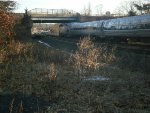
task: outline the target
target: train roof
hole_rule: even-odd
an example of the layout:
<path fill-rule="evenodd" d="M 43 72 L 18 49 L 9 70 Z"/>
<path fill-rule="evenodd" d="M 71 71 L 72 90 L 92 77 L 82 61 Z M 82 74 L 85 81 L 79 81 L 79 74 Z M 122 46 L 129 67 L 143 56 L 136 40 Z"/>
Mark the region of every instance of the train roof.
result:
<path fill-rule="evenodd" d="M 131 29 L 134 25 L 135 26 L 141 25 L 150 24 L 150 15 L 148 14 L 149 15 L 144 15 L 136 16 L 126 17 L 114 19 L 106 20 L 104 24 L 105 29 L 106 28 L 110 28 L 114 26 L 118 29 L 119 29 L 124 26 L 131 26 Z"/>
<path fill-rule="evenodd" d="M 67 26 L 69 26 L 71 28 L 78 28 L 83 27 L 81 28 L 88 27 L 100 27 L 102 23 L 104 23 L 104 27 L 108 28 L 114 26 L 119 26 L 117 27 L 122 26 L 132 25 L 145 24 L 150 24 L 150 14 L 146 14 L 148 15 L 143 15 L 135 16 L 125 17 L 113 19 L 103 20 L 88 22 L 75 22 L 67 24 Z"/>

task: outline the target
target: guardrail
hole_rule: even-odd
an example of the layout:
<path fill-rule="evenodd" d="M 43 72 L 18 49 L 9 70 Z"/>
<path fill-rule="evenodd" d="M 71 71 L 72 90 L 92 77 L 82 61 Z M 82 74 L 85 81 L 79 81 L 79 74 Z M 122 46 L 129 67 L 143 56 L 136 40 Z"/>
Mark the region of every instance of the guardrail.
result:
<path fill-rule="evenodd" d="M 28 10 L 28 14 L 32 16 L 33 17 L 74 17 L 80 14 L 72 10 L 62 9 L 48 9 L 36 8 L 34 9 L 33 9 L 29 11 Z"/>

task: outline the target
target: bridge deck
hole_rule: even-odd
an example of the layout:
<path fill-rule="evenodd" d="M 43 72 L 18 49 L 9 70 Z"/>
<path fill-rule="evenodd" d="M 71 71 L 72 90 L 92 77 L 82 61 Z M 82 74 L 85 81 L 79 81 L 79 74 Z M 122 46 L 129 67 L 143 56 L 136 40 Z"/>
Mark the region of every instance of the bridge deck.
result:
<path fill-rule="evenodd" d="M 33 23 L 64 23 L 73 22 L 77 22 L 79 20 L 78 17 L 78 13 L 73 11 L 74 10 L 59 9 L 41 9 L 38 8 L 28 11 L 28 14 L 32 16 L 31 17 L 33 21 Z"/>

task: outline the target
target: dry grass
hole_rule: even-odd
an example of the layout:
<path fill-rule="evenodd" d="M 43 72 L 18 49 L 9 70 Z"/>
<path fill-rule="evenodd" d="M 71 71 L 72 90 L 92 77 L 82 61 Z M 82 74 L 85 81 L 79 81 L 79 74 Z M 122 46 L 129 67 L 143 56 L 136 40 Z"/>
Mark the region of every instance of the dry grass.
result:
<path fill-rule="evenodd" d="M 118 62 L 116 62 L 116 65 L 122 69 L 125 69 L 127 71 L 131 71 L 138 72 L 136 71 L 149 74 L 150 72 L 149 68 L 150 66 L 150 57 L 148 55 L 131 53 L 130 51 L 130 53 L 126 52 L 121 52 L 117 55 L 118 57 Z"/>
<path fill-rule="evenodd" d="M 91 41 L 89 37 L 86 37 L 79 41 L 78 46 L 78 51 L 76 51 L 76 53 L 72 55 L 72 57 L 71 61 L 73 61 L 75 72 L 79 74 L 79 75 L 83 74 L 82 75 L 86 73 L 89 73 L 89 71 L 96 70 L 98 67 L 98 62 L 97 60 L 99 55 L 98 48 L 95 47 L 93 42 Z"/>
<path fill-rule="evenodd" d="M 122 113 L 148 113 L 150 109 L 149 108 L 149 99 L 148 92 L 150 91 L 148 88 L 148 81 L 142 80 L 147 78 L 147 76 L 141 73 L 136 73 L 126 72 L 122 70 L 121 70 L 116 73 L 112 73 L 111 76 L 115 76 L 113 78 L 108 81 L 85 81 L 77 79 L 72 72 L 65 74 L 62 78 L 56 79 L 58 80 L 56 84 L 56 91 L 54 96 L 53 99 L 57 100 L 57 103 L 53 103 L 48 110 L 51 113 L 59 112 L 58 111 L 67 113 L 69 112 L 90 113 L 117 113 L 115 112 Z M 114 75 L 117 74 L 121 76 Z"/>
<path fill-rule="evenodd" d="M 49 48 L 43 47 L 42 45 L 35 43 L 28 43 L 12 42 L 12 43 L 4 47 L 2 47 L 1 52 L 1 56 L 0 60 L 1 62 L 0 67 L 0 71 L 1 77 L 0 75 L 1 85 L 1 90 L 4 92 L 20 92 L 24 94 L 30 94 L 35 93 L 39 94 L 43 94 L 46 92 L 43 92 L 44 88 L 49 86 L 45 86 L 45 81 L 51 81 L 55 80 L 60 71 L 61 73 L 61 67 L 60 62 L 62 65 L 65 61 L 65 56 L 63 53 L 52 50 Z"/>
<path fill-rule="evenodd" d="M 27 95 L 33 95 L 49 101 L 50 106 L 47 106 L 47 110 L 42 112 L 38 111 L 38 113 L 61 113 L 59 112 L 68 113 L 150 113 L 150 95 L 149 97 L 150 89 L 150 78 L 148 74 L 138 72 L 128 71 L 120 68 L 116 68 L 110 67 L 110 64 L 115 61 L 114 50 L 108 50 L 104 47 L 97 48 L 89 39 L 83 39 L 78 43 L 79 49 L 73 56 L 73 60 L 71 63 L 67 63 L 70 57 L 64 53 L 46 47 L 42 45 L 35 42 L 33 43 L 29 42 L 25 43 L 17 42 L 13 42 L 9 45 L 5 46 L 1 46 L 0 73 L 0 93 L 9 93 L 13 94 L 18 92 Z M 89 71 L 95 72 L 100 75 L 105 75 L 111 79 L 104 81 L 85 81 L 79 78 L 74 71 L 75 70 L 79 71 L 81 67 L 86 70 L 87 75 L 94 75 Z M 15 105 L 13 104 L 15 100 L 11 100 L 9 106 L 12 113 Z M 24 101 L 20 101 L 20 108 L 24 108 Z M 98 67 L 95 67 L 95 64 L 98 64 Z"/>
<path fill-rule="evenodd" d="M 107 47 L 99 47 L 101 46 L 97 47 L 91 40 L 90 37 L 86 37 L 82 39 L 80 39 L 80 40 L 78 44 L 77 43 L 78 49 L 75 53 L 75 54 L 72 55 L 71 59 L 70 59 L 73 65 L 74 70 L 77 75 L 81 75 L 85 76 L 86 75 L 90 75 L 95 72 L 96 72 L 101 68 L 99 67 L 103 67 L 104 65 L 112 63 L 115 59 L 115 55 L 114 53 L 115 49 L 114 48 L 110 50 L 109 51 Z"/>

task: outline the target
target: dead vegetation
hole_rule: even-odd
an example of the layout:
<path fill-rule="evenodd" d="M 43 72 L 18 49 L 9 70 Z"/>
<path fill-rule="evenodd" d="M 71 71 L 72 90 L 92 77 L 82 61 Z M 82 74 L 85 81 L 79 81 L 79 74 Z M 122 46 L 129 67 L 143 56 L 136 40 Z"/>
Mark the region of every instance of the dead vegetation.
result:
<path fill-rule="evenodd" d="M 40 108 L 40 101 L 37 101 L 30 106 L 33 107 L 35 105 L 36 110 L 33 110 L 33 112 L 42 113 L 58 113 L 62 112 L 67 113 L 112 113 L 147 113 L 150 111 L 150 107 L 149 86 L 150 82 L 149 75 L 139 72 L 126 70 L 125 68 L 121 67 L 116 67 L 112 65 L 112 62 L 116 62 L 116 58 L 114 49 L 108 50 L 104 47 L 96 47 L 89 38 L 85 38 L 78 43 L 78 51 L 70 57 L 68 54 L 58 51 L 52 49 L 42 45 L 35 42 L 28 42 L 24 43 L 18 42 L 12 42 L 8 45 L 1 45 L 0 70 L 0 95 L 5 95 L 7 94 L 14 95 L 18 95 L 10 99 L 9 104 L 5 105 L 2 103 L 3 98 L 0 96 L 0 105 L 9 106 L 8 112 L 15 112 L 15 103 L 19 94 L 26 95 L 34 97 L 38 97 L 44 100 L 50 104 Z M 108 78 L 108 80 L 96 81 L 91 80 L 87 81 L 81 78 L 81 76 L 91 76 L 95 75 L 104 76 Z M 31 109 L 27 108 L 25 105 L 31 103 L 31 99 L 27 104 L 23 96 L 19 102 L 18 106 L 20 106 L 19 108 L 23 113 L 27 109 L 32 113 Z M 67 60 L 71 60 L 71 62 Z"/>
<path fill-rule="evenodd" d="M 109 51 L 108 51 L 106 47 L 100 47 L 100 46 L 98 47 L 95 45 L 94 44 L 90 38 L 91 37 L 86 37 L 82 39 L 81 38 L 78 44 L 77 45 L 78 49 L 71 57 L 71 59 L 70 59 L 76 74 L 85 76 L 90 75 L 93 73 L 98 71 L 100 67 L 103 67 L 104 65 L 112 63 L 115 59 L 115 55 L 114 53 L 115 49 L 114 48 Z"/>

